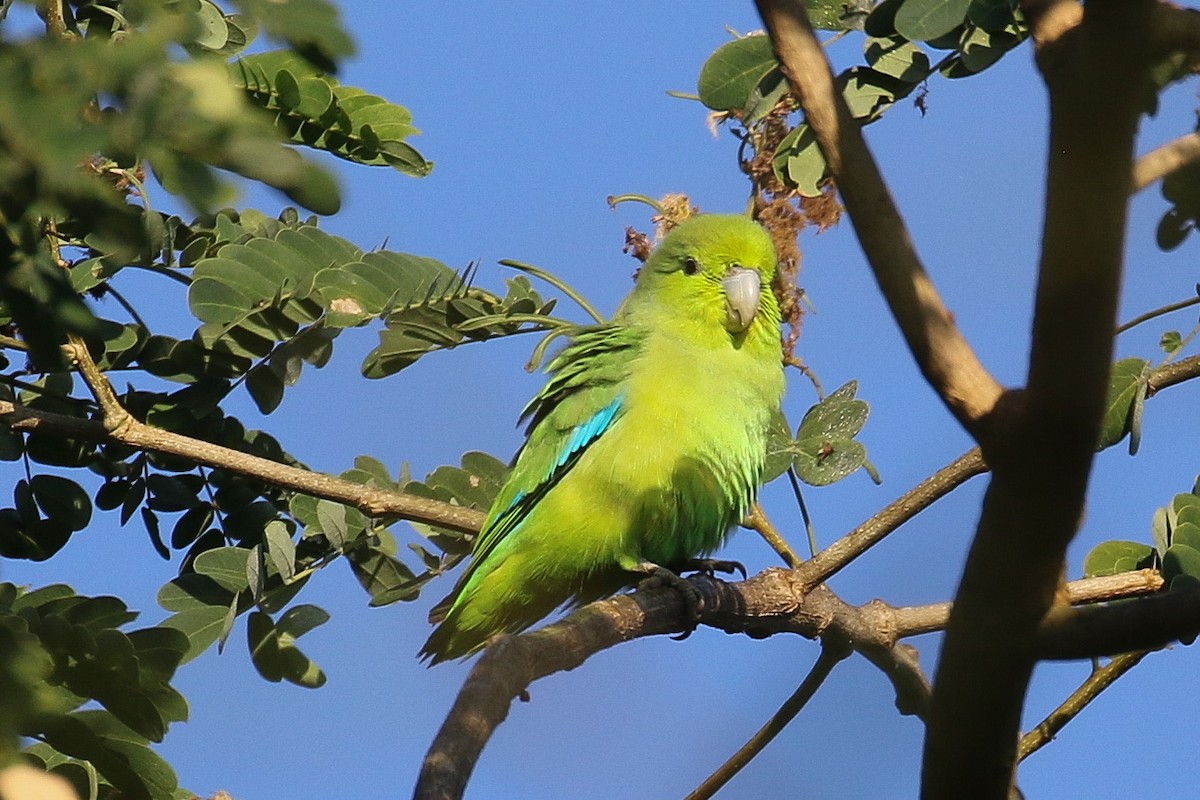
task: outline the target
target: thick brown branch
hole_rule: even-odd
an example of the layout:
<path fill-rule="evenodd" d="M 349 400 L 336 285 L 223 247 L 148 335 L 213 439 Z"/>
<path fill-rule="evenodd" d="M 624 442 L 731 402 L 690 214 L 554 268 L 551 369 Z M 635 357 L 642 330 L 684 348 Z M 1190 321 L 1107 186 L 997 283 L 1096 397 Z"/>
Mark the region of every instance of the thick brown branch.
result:
<path fill-rule="evenodd" d="M 1037 632 L 1036 649 L 1041 659 L 1066 660 L 1115 655 L 1132 651 L 1157 649 L 1177 641 L 1189 643 L 1200 634 L 1200 587 L 1161 593 L 1116 604 L 1074 609 L 1058 609 L 1046 619 Z"/>
<path fill-rule="evenodd" d="M 1065 584 L 1066 600 L 1073 605 L 1081 605 L 1152 594 L 1162 589 L 1164 582 L 1160 574 L 1153 570 L 1139 570 L 1108 576 L 1081 579 Z M 952 603 L 940 603 L 925 606 L 896 608 L 892 610 L 893 623 L 898 639 L 944 630 L 949 618 Z"/>
<path fill-rule="evenodd" d="M 1045 217 L 1027 389 L 1006 401 L 982 447 L 994 474 L 950 618 L 939 664 L 923 760 L 923 798 L 1005 798 L 1011 790 L 1022 705 L 1038 652 L 1032 642 L 1043 619 L 1055 604 L 1067 547 L 1078 527 L 1107 392 L 1140 94 L 1149 58 L 1143 48 L 1152 0 L 1121 2 L 1099 0 L 1086 4 L 1080 24 L 1044 30 L 1036 55 L 1050 95 L 1050 143 Z M 1047 13 L 1068 14 L 1068 6 L 1055 3 Z"/>
<path fill-rule="evenodd" d="M 1200 56 L 1200 12 L 1192 8 L 1185 8 L 1169 2 L 1158 2 L 1153 10 L 1149 32 L 1149 44 L 1155 57 L 1163 57 L 1172 53 L 1182 51 L 1193 57 Z"/>
<path fill-rule="evenodd" d="M 908 232 L 857 124 L 836 87 L 823 50 L 813 32 L 802 3 L 795 0 L 757 0 L 758 9 L 770 34 L 783 71 L 822 150 L 864 252 L 885 297 L 923 374 L 959 421 L 973 433 L 1001 396 L 1001 387 L 987 371 L 962 336 L 921 263 Z"/>
<path fill-rule="evenodd" d="M 279 487 L 354 506 L 370 516 L 393 516 L 408 520 L 436 525 L 464 532 L 477 532 L 484 516 L 482 512 L 408 494 L 380 489 L 272 461 L 235 450 L 152 427 L 128 417 L 118 430 L 110 431 L 105 423 L 31 409 L 0 400 L 0 422 L 16 431 L 40 433 L 98 443 L 121 443 L 151 452 L 180 456 L 201 465 L 223 469 Z"/>

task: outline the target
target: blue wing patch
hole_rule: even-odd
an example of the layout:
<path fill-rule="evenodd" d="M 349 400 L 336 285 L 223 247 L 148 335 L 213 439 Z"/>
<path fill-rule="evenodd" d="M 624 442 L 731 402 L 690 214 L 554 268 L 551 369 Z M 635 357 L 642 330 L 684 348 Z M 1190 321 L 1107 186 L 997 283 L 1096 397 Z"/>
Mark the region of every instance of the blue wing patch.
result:
<path fill-rule="evenodd" d="M 608 406 L 598 412 L 587 422 L 575 428 L 569 440 L 547 475 L 547 479 L 572 460 L 574 456 L 580 452 L 607 430 L 612 423 L 622 404 L 623 399 L 619 394 Z"/>
<path fill-rule="evenodd" d="M 561 452 L 537 486 L 528 492 L 519 491 L 505 509 L 497 515 L 490 526 L 482 534 L 483 538 L 479 543 L 480 550 L 473 554 L 472 568 L 489 552 L 501 538 L 516 527 L 527 514 L 556 483 L 558 478 L 568 470 L 590 445 L 609 429 L 618 416 L 623 404 L 623 397 L 619 394 L 610 404 L 596 413 L 586 422 L 575 427 Z"/>

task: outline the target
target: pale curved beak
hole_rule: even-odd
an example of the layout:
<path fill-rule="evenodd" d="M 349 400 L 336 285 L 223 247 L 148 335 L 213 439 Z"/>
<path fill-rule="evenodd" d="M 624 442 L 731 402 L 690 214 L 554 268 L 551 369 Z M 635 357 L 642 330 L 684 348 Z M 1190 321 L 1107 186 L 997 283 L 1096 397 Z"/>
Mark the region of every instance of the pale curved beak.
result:
<path fill-rule="evenodd" d="M 761 278 L 756 270 L 739 267 L 731 267 L 723 278 L 722 283 L 726 298 L 727 310 L 725 327 L 732 333 L 741 333 L 748 329 L 758 310 L 761 293 Z"/>

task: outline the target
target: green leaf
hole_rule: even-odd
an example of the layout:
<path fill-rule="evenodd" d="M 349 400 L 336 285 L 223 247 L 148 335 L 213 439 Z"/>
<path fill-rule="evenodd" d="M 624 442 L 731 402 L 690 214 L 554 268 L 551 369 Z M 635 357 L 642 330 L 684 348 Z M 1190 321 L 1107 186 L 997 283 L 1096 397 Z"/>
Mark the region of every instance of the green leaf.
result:
<path fill-rule="evenodd" d="M 1136 424 L 1135 409 L 1143 401 L 1147 390 L 1148 362 L 1137 358 L 1127 358 L 1119 361 L 1112 368 L 1106 405 L 1098 449 L 1104 449 L 1121 441 L 1127 434 L 1131 433 L 1130 454 L 1136 453 L 1140 432 Z"/>
<path fill-rule="evenodd" d="M 295 575 L 295 545 L 285 524 L 279 520 L 273 520 L 267 524 L 264 530 L 268 553 L 275 569 L 284 581 L 290 581 Z"/>
<path fill-rule="evenodd" d="M 1162 251 L 1172 251 L 1180 245 L 1195 226 L 1195 220 L 1183 215 L 1178 208 L 1170 208 L 1162 217 L 1156 229 L 1156 244 Z"/>
<path fill-rule="evenodd" d="M 1172 585 L 1175 578 L 1182 575 L 1192 579 L 1200 579 L 1200 551 L 1183 543 L 1173 543 L 1167 550 L 1163 557 L 1162 564 L 1162 573 L 1165 580 Z"/>
<path fill-rule="evenodd" d="M 314 606 L 303 606 L 299 612 L 286 624 L 287 614 L 277 626 L 268 615 L 258 611 L 251 612 L 247 626 L 249 647 L 252 661 L 262 677 L 273 682 L 288 681 L 307 688 L 318 688 L 326 682 L 322 671 L 295 646 L 294 639 L 298 635 L 287 629 L 289 625 L 307 631 L 306 624 L 313 628 L 328 619 L 328 615 Z"/>
<path fill-rule="evenodd" d="M 810 409 L 805 415 L 796 434 L 794 467 L 800 479 L 811 485 L 820 486 L 827 485 L 842 479 L 866 464 L 866 452 L 864 447 L 852 439 L 861 431 L 869 413 L 869 404 L 855 398 L 858 383 L 850 381 Z"/>
<path fill-rule="evenodd" d="M 279 619 L 276 626 L 279 631 L 295 638 L 299 638 L 310 631 L 326 623 L 330 618 L 329 614 L 318 606 L 307 604 L 301 604 L 288 609 Z"/>
<path fill-rule="evenodd" d="M 358 547 L 346 553 L 352 571 L 362 587 L 371 595 L 369 606 L 376 607 L 387 605 L 400 601 L 411 601 L 418 597 L 422 583 L 409 568 L 392 555 L 375 548 L 366 548 Z"/>
<path fill-rule="evenodd" d="M 1162 334 L 1159 345 L 1166 355 L 1172 355 L 1179 351 L 1183 344 L 1182 335 L 1177 331 L 1167 331 Z"/>
<path fill-rule="evenodd" d="M 182 660 L 183 664 L 193 659 L 208 649 L 220 636 L 225 626 L 227 615 L 227 608 L 214 606 L 197 606 L 176 613 L 161 622 L 160 626 L 178 630 L 186 636 L 190 646 Z"/>
<path fill-rule="evenodd" d="M 916 45 L 904 39 L 896 37 L 892 38 L 870 38 L 866 40 L 865 55 L 867 65 L 876 71 L 888 76 L 910 83 L 920 82 L 929 76 L 931 68 L 928 56 Z"/>
<path fill-rule="evenodd" d="M 221 547 L 212 550 L 208 550 L 195 557 L 194 566 L 196 573 L 209 577 L 222 588 L 232 593 L 236 593 L 246 590 L 249 586 L 247 578 L 247 563 L 250 556 L 250 549 L 238 547 Z"/>
<path fill-rule="evenodd" d="M 1161 558 L 1169 545 L 1169 532 L 1168 513 L 1166 508 L 1158 508 L 1154 513 L 1152 520 L 1152 539 L 1157 554 Z"/>
<path fill-rule="evenodd" d="M 284 40 L 298 53 L 318 67 L 332 71 L 338 58 L 354 54 L 354 44 L 341 25 L 336 7 L 324 0 L 290 0 L 283 4 L 275 0 L 235 0 L 235 4 L 247 15 L 257 21 L 268 35 Z"/>
<path fill-rule="evenodd" d="M 804 122 L 794 128 L 780 141 L 772 160 L 772 167 L 779 180 L 806 197 L 818 197 L 821 193 L 821 184 L 826 176 L 827 164 L 810 127 Z"/>
<path fill-rule="evenodd" d="M 911 91 L 911 84 L 874 69 L 855 66 L 838 76 L 838 80 L 842 87 L 842 92 L 852 115 L 857 119 L 867 122 L 875 120 L 899 98 Z"/>
<path fill-rule="evenodd" d="M 107 711 L 89 710 L 48 718 L 43 731 L 44 742 L 60 752 L 92 763 L 104 778 L 117 789 L 131 797 L 161 799 L 171 798 L 177 786 L 177 780 L 172 770 L 165 762 L 146 746 L 146 739 L 127 727 Z"/>
<path fill-rule="evenodd" d="M 967 13 L 969 21 L 987 31 L 998 32 L 1016 26 L 1018 22 L 1014 0 L 971 0 Z"/>
<path fill-rule="evenodd" d="M 896 12 L 894 22 L 896 31 L 909 41 L 927 41 L 947 34 L 965 21 L 971 0 L 905 0 Z"/>
<path fill-rule="evenodd" d="M 1193 514 L 1187 521 L 1181 520 L 1171 532 L 1171 541 L 1172 545 L 1179 544 L 1188 546 L 1200 552 L 1200 525 L 1195 521 L 1196 517 Z"/>
<path fill-rule="evenodd" d="M 1154 556 L 1153 548 L 1137 542 L 1115 540 L 1099 544 L 1084 558 L 1084 576 L 1091 577 L 1111 575 L 1138 569 L 1151 564 Z"/>
<path fill-rule="evenodd" d="M 430 173 L 433 165 L 404 140 L 418 132 L 407 109 L 357 88 L 339 85 L 335 79 L 304 59 L 285 50 L 247 55 L 229 66 L 234 84 L 245 90 L 250 101 L 275 113 L 277 126 L 294 143 L 326 151 L 359 164 L 391 167 L 409 176 L 420 177 Z"/>
<path fill-rule="evenodd" d="M 200 22 L 201 30 L 200 34 L 193 40 L 196 45 L 208 50 L 219 50 L 225 47 L 229 38 L 229 28 L 226 23 L 224 15 L 219 8 L 207 0 L 200 0 L 200 9 L 197 15 Z"/>
<path fill-rule="evenodd" d="M 320 529 L 329 541 L 331 546 L 338 550 L 344 549 L 349 539 L 349 528 L 347 524 L 347 507 L 341 504 L 325 500 L 319 500 L 317 506 L 317 512 Z"/>
<path fill-rule="evenodd" d="M 764 484 L 769 483 L 784 473 L 791 466 L 796 449 L 795 443 L 791 435 L 791 427 L 781 409 L 776 411 L 769 426 L 767 444 L 767 455 L 762 480 Z"/>
<path fill-rule="evenodd" d="M 849 30 L 862 30 L 863 23 L 871 9 L 871 3 L 857 0 L 804 0 L 809 19 L 814 28 L 818 30 L 840 31 Z"/>
<path fill-rule="evenodd" d="M 178 549 L 188 548 L 209 526 L 214 519 L 214 509 L 209 503 L 203 503 L 188 509 L 176 522 L 171 533 L 171 547 Z"/>
<path fill-rule="evenodd" d="M 1021 38 L 1014 34 L 1000 31 L 988 31 L 980 27 L 972 27 L 964 35 L 960 46 L 962 55 L 961 60 L 962 65 L 973 74 L 980 72 L 994 64 L 1005 54 L 1021 42 Z"/>
<path fill-rule="evenodd" d="M 712 54 L 702 67 L 698 81 L 698 92 L 701 102 L 711 109 L 718 111 L 734 111 L 744 109 L 749 101 L 754 90 L 768 73 L 778 66 L 769 37 L 762 35 L 751 35 L 725 44 Z"/>
<path fill-rule="evenodd" d="M 74 481 L 57 475 L 42 474 L 33 476 L 30 480 L 30 487 L 37 504 L 48 517 L 71 531 L 82 531 L 89 524 L 92 514 L 92 507 L 90 499 L 86 491 Z"/>

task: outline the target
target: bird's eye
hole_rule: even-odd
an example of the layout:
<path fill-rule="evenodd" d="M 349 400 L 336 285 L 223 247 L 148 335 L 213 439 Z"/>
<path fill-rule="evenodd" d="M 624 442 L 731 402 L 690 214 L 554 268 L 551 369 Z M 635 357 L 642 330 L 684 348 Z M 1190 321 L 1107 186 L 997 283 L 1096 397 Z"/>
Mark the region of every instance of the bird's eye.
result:
<path fill-rule="evenodd" d="M 699 265 L 696 259 L 688 257 L 683 264 L 683 270 L 686 275 L 694 275 L 699 272 Z"/>

